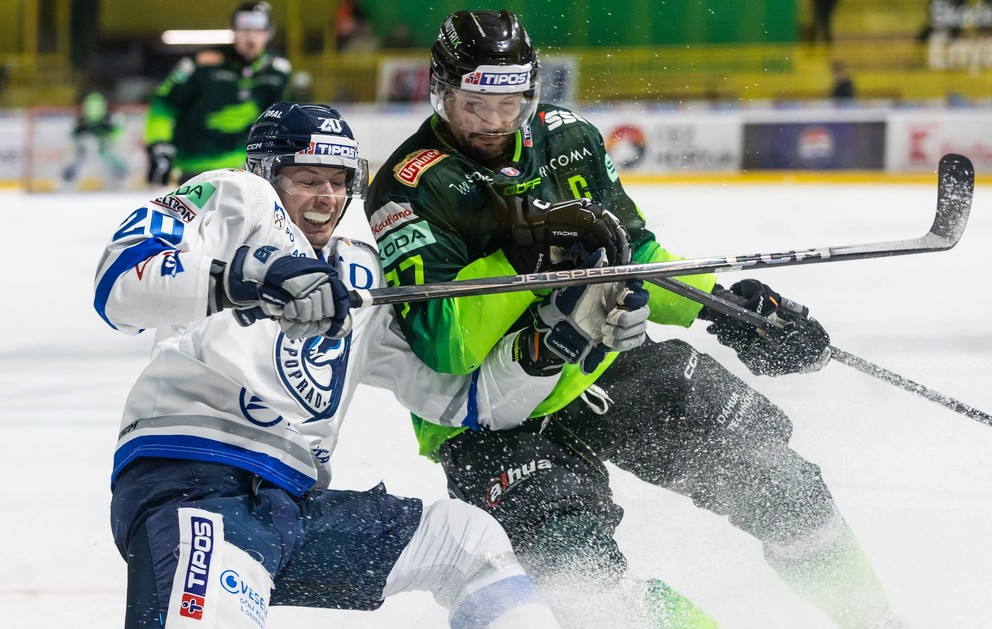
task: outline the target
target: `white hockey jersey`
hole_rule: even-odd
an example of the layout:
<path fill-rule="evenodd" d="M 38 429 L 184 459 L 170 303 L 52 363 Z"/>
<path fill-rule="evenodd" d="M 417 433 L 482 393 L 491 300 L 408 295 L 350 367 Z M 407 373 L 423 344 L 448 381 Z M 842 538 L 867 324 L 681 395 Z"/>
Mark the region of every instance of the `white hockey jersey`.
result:
<path fill-rule="evenodd" d="M 393 390 L 400 403 L 424 419 L 450 426 L 503 428 L 518 424 L 551 392 L 557 378 L 532 378 L 511 360 L 509 338 L 471 376 L 438 374 L 417 359 L 401 334 L 391 306 L 352 310 L 353 330 L 346 338 L 287 339 L 276 321 L 265 319 L 243 328 L 228 310 L 207 317 L 210 268 L 214 260 L 230 261 L 239 246 L 269 244 L 311 258 L 316 254 L 291 220 L 266 180 L 240 170 L 219 170 L 201 174 L 169 194 L 152 200 L 130 214 L 115 232 L 100 261 L 95 280 L 95 309 L 111 327 L 130 334 L 157 327 L 150 363 L 139 376 L 126 401 L 111 480 L 131 461 L 142 456 L 180 458 L 225 463 L 250 471 L 297 495 L 330 481 L 330 460 L 346 410 L 359 382 Z M 377 253 L 370 245 L 335 235 L 320 256 L 335 263 L 340 277 L 351 289 L 372 289 L 384 283 Z"/>

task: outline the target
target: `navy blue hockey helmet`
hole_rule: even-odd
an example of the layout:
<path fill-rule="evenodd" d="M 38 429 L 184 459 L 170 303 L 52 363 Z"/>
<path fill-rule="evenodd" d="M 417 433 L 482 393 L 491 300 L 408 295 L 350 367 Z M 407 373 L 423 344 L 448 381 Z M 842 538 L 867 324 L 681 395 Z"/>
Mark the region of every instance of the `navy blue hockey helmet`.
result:
<path fill-rule="evenodd" d="M 248 131 L 246 169 L 268 180 L 273 186 L 277 186 L 281 167 L 293 165 L 312 165 L 345 169 L 346 175 L 347 198 L 365 198 L 368 185 L 368 161 L 358 156 L 358 146 L 350 127 L 337 110 L 321 104 L 301 104 L 279 101 L 272 105 L 262 113 Z"/>
<path fill-rule="evenodd" d="M 431 86 L 431 100 L 435 110 L 441 118 L 450 123 L 453 117 L 450 110 L 452 93 L 457 90 L 482 95 L 520 95 L 519 113 L 510 125 L 508 132 L 514 131 L 532 118 L 539 99 L 538 59 L 529 37 L 516 16 L 508 10 L 495 11 L 458 11 L 448 16 L 441 25 L 439 35 L 432 47 L 430 64 Z"/>

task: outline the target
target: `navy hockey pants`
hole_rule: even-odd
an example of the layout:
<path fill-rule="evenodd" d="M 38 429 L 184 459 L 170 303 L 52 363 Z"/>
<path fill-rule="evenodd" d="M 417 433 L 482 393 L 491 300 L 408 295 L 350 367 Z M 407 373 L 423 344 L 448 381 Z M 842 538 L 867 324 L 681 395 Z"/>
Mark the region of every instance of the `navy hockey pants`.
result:
<path fill-rule="evenodd" d="M 365 492 L 326 490 L 295 497 L 243 470 L 215 463 L 142 457 L 128 466 L 119 476 L 114 489 L 111 510 L 112 529 L 116 545 L 129 566 L 125 628 L 158 627 L 164 623 L 177 564 L 176 550 L 179 538 L 177 509 L 191 506 L 223 515 L 225 540 L 237 546 L 262 563 L 275 580 L 270 604 L 312 607 L 369 610 L 379 608 L 387 576 L 419 524 L 423 507 L 420 500 L 388 495 L 382 485 Z"/>

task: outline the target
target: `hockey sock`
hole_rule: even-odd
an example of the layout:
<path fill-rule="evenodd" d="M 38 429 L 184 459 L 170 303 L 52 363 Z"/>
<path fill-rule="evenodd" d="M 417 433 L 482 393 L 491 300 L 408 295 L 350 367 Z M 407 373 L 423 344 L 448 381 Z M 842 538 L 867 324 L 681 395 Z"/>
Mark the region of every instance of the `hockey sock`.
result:
<path fill-rule="evenodd" d="M 889 612 L 884 590 L 848 525 L 838 513 L 822 526 L 805 537 L 785 545 L 766 543 L 764 549 L 766 561 L 792 590 L 827 614 L 843 629 L 863 629 L 882 626 L 881 621 Z"/>
<path fill-rule="evenodd" d="M 654 629 L 717 629 L 717 623 L 700 610 L 688 599 L 660 580 L 651 578 L 647 582 L 647 589 L 646 598 L 649 610 L 650 626 Z"/>

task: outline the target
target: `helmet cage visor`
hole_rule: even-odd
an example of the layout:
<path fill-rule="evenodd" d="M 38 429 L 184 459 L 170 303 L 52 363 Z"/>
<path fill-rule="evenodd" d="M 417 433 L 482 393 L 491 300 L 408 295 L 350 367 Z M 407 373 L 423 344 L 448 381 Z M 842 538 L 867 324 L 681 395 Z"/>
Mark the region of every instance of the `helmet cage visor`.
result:
<path fill-rule="evenodd" d="M 292 194 L 308 194 L 314 196 L 344 196 L 348 198 L 366 198 L 369 176 L 368 161 L 357 156 L 357 143 L 349 138 L 336 135 L 313 134 L 307 147 L 295 153 L 262 156 L 256 159 L 248 158 L 254 171 L 272 184 Z M 346 171 L 346 183 L 343 189 L 333 186 L 329 188 L 317 182 L 310 186 L 295 184 L 287 188 L 286 177 L 279 177 L 279 171 L 286 166 L 307 166 L 340 168 Z"/>
<path fill-rule="evenodd" d="M 343 183 L 338 183 L 327 177 L 305 175 L 292 178 L 282 175 L 276 174 L 272 183 L 276 188 L 294 196 L 356 198 L 363 199 L 367 197 L 368 181 L 368 162 L 364 159 L 359 159 L 357 168 L 351 168 L 323 163 L 303 162 L 298 160 L 282 161 L 281 157 L 271 158 L 276 172 L 287 166 L 316 166 L 322 170 L 327 169 L 342 170 L 346 174 Z"/>
<path fill-rule="evenodd" d="M 533 118 L 539 101 L 540 82 L 534 77 L 532 67 L 528 64 L 521 66 L 480 66 L 462 76 L 458 84 L 443 79 L 435 73 L 431 78 L 430 93 L 432 106 L 440 118 L 450 125 L 469 132 L 491 135 L 504 135 L 514 133 Z"/>

